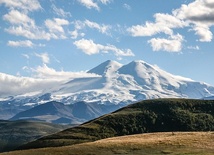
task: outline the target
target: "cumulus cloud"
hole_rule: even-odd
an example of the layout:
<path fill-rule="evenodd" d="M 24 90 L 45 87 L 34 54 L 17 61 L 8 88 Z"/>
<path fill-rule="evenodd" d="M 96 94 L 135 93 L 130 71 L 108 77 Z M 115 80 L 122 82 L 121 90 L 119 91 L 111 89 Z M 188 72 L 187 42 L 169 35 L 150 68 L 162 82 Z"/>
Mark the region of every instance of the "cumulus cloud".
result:
<path fill-rule="evenodd" d="M 11 23 L 11 24 L 20 25 L 26 26 L 30 26 L 34 27 L 35 25 L 35 24 L 34 20 L 27 16 L 28 15 L 17 10 L 11 10 L 9 13 L 4 15 L 3 18 L 5 20 Z"/>
<path fill-rule="evenodd" d="M 64 18 L 71 17 L 71 13 L 69 12 L 67 12 L 60 8 L 58 8 L 54 5 L 52 5 L 52 8 L 55 14 L 59 16 Z"/>
<path fill-rule="evenodd" d="M 150 43 L 153 49 L 153 51 L 160 51 L 175 52 L 180 52 L 182 48 L 182 44 L 183 38 L 182 36 L 178 34 L 179 35 L 172 36 L 168 39 L 162 38 L 153 38 L 148 41 L 149 45 Z"/>
<path fill-rule="evenodd" d="M 146 36 L 151 36 L 155 35 L 159 33 L 163 33 L 168 35 L 172 35 L 173 33 L 173 28 L 180 28 L 185 26 L 186 25 L 185 22 L 182 21 L 171 15 L 167 14 L 158 13 L 154 15 L 155 21 L 154 23 L 146 21 L 145 25 L 135 25 L 127 29 L 127 31 L 131 33 L 131 35 L 135 37 Z"/>
<path fill-rule="evenodd" d="M 17 10 L 11 10 L 11 11 L 3 16 L 3 19 L 13 25 L 8 28 L 5 28 L 5 31 L 9 33 L 17 36 L 21 36 L 25 37 L 29 39 L 44 39 L 49 40 L 52 38 L 54 38 L 54 36 L 49 33 L 45 32 L 45 30 L 44 30 L 39 27 L 35 25 L 35 21 L 28 16 L 27 14 Z"/>
<path fill-rule="evenodd" d="M 12 25 L 7 28 L 5 28 L 5 31 L 13 35 L 20 36 L 24 37 L 28 39 L 42 39 L 46 40 L 55 39 L 65 39 L 66 37 L 63 26 L 65 26 L 69 24 L 69 23 L 67 20 L 59 18 L 49 19 L 48 18 L 45 22 L 45 25 L 47 29 L 44 28 L 36 25 L 34 20 L 29 17 L 27 12 L 24 12 L 19 10 L 11 9 L 7 14 L 3 15 L 3 19 L 11 24 Z"/>
<path fill-rule="evenodd" d="M 25 11 L 33 11 L 38 10 L 42 8 L 38 0 L 29 0 L 31 1 L 23 0 L 0 0 L 0 5 L 3 4 L 7 7 L 11 9 L 17 9 Z"/>
<path fill-rule="evenodd" d="M 195 32 L 195 34 L 199 36 L 199 41 L 204 42 L 209 42 L 212 40 L 213 36 L 212 32 L 210 31 L 210 27 L 213 26 L 214 26 L 214 4 L 213 0 L 197 0 L 189 4 L 185 4 L 180 7 L 180 8 L 173 11 L 174 16 L 189 23 L 192 28 Z"/>
<path fill-rule="evenodd" d="M 32 47 L 36 45 L 34 44 L 29 40 L 25 40 L 23 41 L 8 41 L 7 45 L 9 46 L 16 47 Z"/>
<path fill-rule="evenodd" d="M 47 64 L 51 61 L 50 60 L 48 53 L 42 53 L 38 54 L 40 53 L 35 53 L 35 57 L 36 55 L 38 57 L 42 60 L 43 64 Z"/>
<path fill-rule="evenodd" d="M 134 53 L 129 49 L 123 50 L 119 49 L 113 45 L 106 45 L 106 46 L 99 44 L 94 43 L 93 40 L 81 39 L 82 40 L 75 41 L 74 44 L 77 48 L 81 50 L 88 55 L 90 55 L 97 54 L 101 52 L 104 53 L 109 53 L 107 52 L 111 51 L 117 56 L 134 56 Z"/>
<path fill-rule="evenodd" d="M 67 20 L 58 18 L 54 18 L 53 20 L 49 19 L 45 20 L 45 26 L 47 27 L 48 31 L 45 30 L 45 29 L 38 26 L 36 26 L 35 22 L 26 14 L 16 10 L 11 10 L 9 13 L 3 16 L 3 19 L 11 23 L 13 25 L 8 28 L 5 29 L 5 31 L 9 33 L 17 36 L 21 36 L 25 37 L 29 39 L 42 39 L 46 40 L 55 39 L 65 39 L 66 37 L 63 26 L 69 25 L 69 23 Z"/>
<path fill-rule="evenodd" d="M 180 39 L 180 37 L 173 38 L 173 37 L 175 33 L 175 29 L 188 28 L 189 28 L 189 30 L 195 31 L 195 35 L 199 36 L 199 40 L 197 41 L 204 42 L 211 42 L 213 37 L 213 33 L 210 29 L 214 24 L 214 1 L 212 0 L 196 0 L 188 4 L 183 4 L 180 8 L 173 10 L 171 14 L 156 13 L 154 16 L 155 22 L 146 21 L 145 24 L 141 25 L 134 25 L 128 28 L 127 30 L 133 37 L 137 37 L 152 36 L 162 33 L 169 37 L 167 38 L 153 38 L 148 41 L 151 45 L 153 49 L 153 50 L 157 51 L 158 50 L 175 51 L 175 52 L 179 51 L 182 47 L 181 42 L 182 44 L 182 39 Z M 175 47 L 170 47 L 169 43 L 175 43 Z"/>

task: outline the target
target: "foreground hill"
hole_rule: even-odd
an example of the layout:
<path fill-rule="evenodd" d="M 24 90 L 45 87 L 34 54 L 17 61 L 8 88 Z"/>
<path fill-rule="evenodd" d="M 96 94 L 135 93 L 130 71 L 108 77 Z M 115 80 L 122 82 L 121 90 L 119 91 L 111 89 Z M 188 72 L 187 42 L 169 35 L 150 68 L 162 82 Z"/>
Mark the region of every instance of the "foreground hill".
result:
<path fill-rule="evenodd" d="M 67 129 L 63 131 L 40 139 L 23 146 L 19 149 L 41 148 L 46 147 L 56 147 L 76 144 L 80 143 L 89 142 L 105 138 L 118 136 L 135 134 L 153 132 L 185 131 L 214 131 L 214 100 L 201 100 L 179 99 L 157 99 L 155 100 L 148 100 L 136 103 L 123 108 L 110 114 L 101 117 L 97 119 L 93 120 L 74 128 Z"/>
<path fill-rule="evenodd" d="M 24 121 L 6 121 L 0 120 L 0 152 L 12 150 L 16 148 L 21 145 L 25 144 L 29 142 L 44 136 L 58 132 L 72 126 L 65 126 L 47 123 L 42 122 Z"/>
<path fill-rule="evenodd" d="M 148 155 L 161 155 L 165 154 L 176 155 L 180 154 L 197 155 L 213 155 L 214 151 L 214 132 L 180 132 L 170 133 L 172 132 L 164 133 L 160 133 L 140 134 L 134 135 L 117 137 L 100 140 L 93 142 L 80 144 L 69 146 L 64 147 L 48 148 L 19 151 L 4 153 L 1 155 L 36 155 L 40 154 L 45 155 L 57 155 L 61 154 L 72 155 L 114 155 L 119 154 L 134 155 L 132 154 L 139 155 L 143 154 Z"/>

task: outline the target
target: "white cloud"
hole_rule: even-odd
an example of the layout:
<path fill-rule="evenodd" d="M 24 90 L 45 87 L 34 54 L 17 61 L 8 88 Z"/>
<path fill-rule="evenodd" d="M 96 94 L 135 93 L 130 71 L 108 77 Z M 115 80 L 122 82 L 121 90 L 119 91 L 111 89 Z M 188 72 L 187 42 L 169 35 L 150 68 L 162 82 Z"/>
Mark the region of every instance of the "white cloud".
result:
<path fill-rule="evenodd" d="M 46 27 L 48 28 L 50 32 L 56 32 L 59 33 L 57 32 L 62 33 L 64 34 L 64 30 L 62 26 L 67 25 L 69 25 L 69 21 L 65 20 L 66 19 L 54 18 L 53 20 L 47 19 L 45 22 Z"/>
<path fill-rule="evenodd" d="M 21 55 L 27 59 L 30 59 L 30 56 L 27 54 L 23 54 Z"/>
<path fill-rule="evenodd" d="M 20 75 L 16 76 L 8 75 L 9 74 L 0 73 L 0 97 L 6 97 L 10 96 L 28 94 L 28 95 L 32 94 L 36 95 L 34 94 L 44 93 L 44 90 L 50 89 L 63 84 L 68 81 L 72 79 L 86 77 L 99 77 L 101 76 L 95 74 L 84 72 L 85 71 L 79 72 L 68 72 L 61 70 L 62 71 L 57 71 L 53 68 L 49 68 L 46 64 L 43 64 L 43 66 L 39 66 L 34 69 L 35 68 L 30 68 L 26 66 L 23 67 L 23 70 L 26 70 L 30 72 L 35 76 L 33 77 L 21 77 Z"/>
<path fill-rule="evenodd" d="M 29 40 L 25 40 L 23 41 L 8 41 L 7 45 L 9 46 L 16 47 L 32 47 L 36 45 L 34 44 Z"/>
<path fill-rule="evenodd" d="M 109 25 L 103 24 L 99 24 L 95 22 L 88 20 L 82 21 L 78 20 L 74 22 L 73 23 L 75 27 L 75 31 L 74 29 L 72 36 L 74 36 L 75 39 L 75 36 L 82 36 L 82 33 L 78 32 L 81 30 L 87 27 L 92 28 L 90 29 L 95 29 L 104 34 L 109 35 L 110 35 L 110 32 L 109 32 L 111 28 L 111 26 Z"/>
<path fill-rule="evenodd" d="M 99 1 L 103 4 L 107 4 L 111 2 L 111 0 L 101 0 Z"/>
<path fill-rule="evenodd" d="M 8 28 L 5 28 L 5 31 L 9 33 L 17 36 L 21 36 L 25 37 L 29 39 L 44 39 L 49 40 L 52 38 L 54 38 L 51 34 L 46 32 L 42 29 L 35 25 L 35 21 L 29 17 L 26 13 L 21 12 L 17 10 L 11 10 L 9 13 L 4 15 L 3 18 L 3 19 L 7 21 L 11 24 L 13 25 Z"/>
<path fill-rule="evenodd" d="M 63 10 L 64 9 L 58 8 L 54 5 L 52 5 L 52 8 L 55 14 L 59 16 L 64 18 L 71 17 L 71 13 L 70 12 L 66 12 Z"/>
<path fill-rule="evenodd" d="M 96 3 L 92 0 L 78 0 L 80 3 L 89 9 L 92 9 L 93 8 L 97 10 L 101 10 L 100 9 L 97 3 Z"/>
<path fill-rule="evenodd" d="M 199 46 L 188 46 L 187 49 L 196 50 L 200 50 Z"/>
<path fill-rule="evenodd" d="M 75 31 L 70 31 L 69 34 L 70 34 L 72 39 L 75 39 L 80 36 L 83 37 L 86 35 L 83 33 L 79 33 L 78 30 L 73 30 Z"/>
<path fill-rule="evenodd" d="M 145 25 L 136 25 L 131 27 L 126 30 L 131 33 L 131 35 L 135 37 L 144 36 L 151 36 L 155 35 L 159 33 L 163 33 L 168 35 L 172 35 L 173 33 L 173 28 L 180 28 L 185 26 L 186 24 L 186 23 L 182 21 L 171 15 L 167 14 L 164 14 L 158 13 L 154 15 L 155 19 L 155 23 L 149 22 L 147 21 Z"/>
<path fill-rule="evenodd" d="M 29 16 L 28 18 L 28 15 L 17 10 L 11 10 L 9 13 L 4 15 L 3 18 L 5 20 L 11 23 L 12 24 L 18 25 L 29 26 L 34 27 L 35 25 L 34 19 L 33 21 Z"/>
<path fill-rule="evenodd" d="M 213 37 L 213 34 L 210 27 L 214 26 L 214 1 L 212 0 L 196 0 L 188 4 L 183 4 L 180 8 L 173 10 L 171 14 L 156 13 L 154 16 L 156 22 L 152 22 L 146 21 L 144 25 L 134 25 L 128 28 L 127 31 L 132 35 L 130 36 L 136 37 L 153 36 L 161 33 L 165 34 L 169 37 L 167 38 L 153 38 L 148 41 L 154 50 L 157 51 L 161 50 L 172 51 L 177 52 L 181 50 L 182 46 L 182 39 L 178 38 L 173 38 L 173 37 L 175 33 L 175 29 L 189 28 L 189 30 L 193 30 L 198 37 L 199 35 L 199 41 L 202 42 L 211 42 Z M 173 48 L 171 44 L 169 43 L 174 43 L 175 45 Z"/>
<path fill-rule="evenodd" d="M 213 36 L 212 32 L 210 31 L 210 27 L 213 26 L 214 26 L 214 1 L 212 0 L 195 0 L 195 1 L 189 4 L 188 5 L 184 4 L 179 8 L 173 11 L 174 16 L 175 16 L 180 19 L 184 20 L 190 24 L 192 28 L 195 32 L 195 34 L 199 36 L 199 41 L 204 42 L 209 42 L 212 40 Z"/>
<path fill-rule="evenodd" d="M 132 9 L 131 6 L 125 3 L 124 5 L 123 3 L 123 8 L 125 8 L 127 10 L 131 10 Z"/>
<path fill-rule="evenodd" d="M 162 38 L 153 38 L 148 41 L 148 43 L 150 43 L 153 49 L 153 51 L 160 51 L 175 52 L 180 52 L 182 48 L 182 44 L 183 38 L 181 35 L 177 34 L 178 35 L 172 36 L 168 39 Z"/>
<path fill-rule="evenodd" d="M 89 55 L 97 54 L 101 51 L 99 50 L 104 46 L 97 44 L 96 44 L 91 40 L 82 39 L 78 41 L 76 41 L 74 42 L 74 46 L 75 44 L 77 48 L 80 49 L 85 53 Z"/>
<path fill-rule="evenodd" d="M 129 32 L 130 32 L 133 37 L 147 36 L 151 36 L 161 32 L 164 32 L 166 34 L 172 34 L 172 30 L 168 27 L 164 26 L 163 27 L 158 25 L 159 24 L 149 23 L 151 22 L 146 22 L 146 24 L 142 26 L 143 25 L 139 25 L 133 26 L 132 27 L 127 29 L 128 31 Z"/>
<path fill-rule="evenodd" d="M 89 9 L 93 9 L 91 8 L 98 10 L 99 12 L 100 8 L 100 6 L 99 8 L 98 3 L 100 3 L 106 5 L 112 1 L 113 0 L 96 0 L 96 2 L 93 0 L 78 0 L 80 4 L 81 4 Z"/>
<path fill-rule="evenodd" d="M 88 73 L 84 71 L 78 72 L 68 72 L 61 70 L 62 71 L 57 71 L 54 69 L 49 67 L 45 64 L 42 65 L 44 66 L 38 66 L 36 69 L 30 68 L 31 71 L 35 73 L 35 75 L 34 75 L 36 78 L 47 79 L 69 80 L 76 78 L 91 77 L 98 77 L 100 76 L 92 73 Z"/>
<path fill-rule="evenodd" d="M 48 19 L 45 21 L 45 25 L 48 29 L 49 32 L 46 32 L 45 29 L 42 28 L 35 25 L 33 20 L 31 20 L 28 16 L 17 11 L 17 15 L 15 11 L 4 16 L 4 19 L 8 21 L 12 24 L 16 24 L 5 29 L 5 31 L 9 33 L 17 36 L 21 36 L 25 37 L 29 39 L 43 39 L 47 40 L 54 39 L 65 39 L 66 37 L 63 26 L 69 25 L 69 23 L 67 20 L 58 18 L 54 18 L 53 20 Z M 12 16 L 12 15 L 14 15 L 13 19 Z"/>
<path fill-rule="evenodd" d="M 100 32 L 103 33 L 108 34 L 108 30 L 112 27 L 108 25 L 103 24 L 101 25 L 98 24 L 98 23 L 87 20 L 86 21 L 85 19 L 84 24 L 90 28 L 92 28 L 96 29 Z"/>
<path fill-rule="evenodd" d="M 41 90 L 44 90 L 56 86 L 61 83 L 59 80 L 55 79 L 56 80 L 44 79 L 38 79 L 26 77 L 17 77 L 9 75 L 2 73 L 0 73 L 0 95 L 1 97 L 5 97 L 17 95 L 31 93 L 41 93 Z"/>
<path fill-rule="evenodd" d="M 31 48 L 36 46 L 39 47 L 45 47 L 45 44 L 34 44 L 32 41 L 28 40 L 21 40 L 19 41 L 8 41 L 7 45 L 13 47 L 30 47 Z"/>
<path fill-rule="evenodd" d="M 109 53 L 107 52 L 111 51 L 117 56 L 134 56 L 133 52 L 129 49 L 123 50 L 119 49 L 113 45 L 106 45 L 106 46 L 99 44 L 94 43 L 93 40 L 82 39 L 78 41 L 76 41 L 74 42 L 74 46 L 75 44 L 77 48 L 82 50 L 85 53 L 89 55 L 97 54 L 101 52 L 104 53 Z"/>
<path fill-rule="evenodd" d="M 69 23 L 67 20 L 58 18 L 54 18 L 53 20 L 48 19 L 45 21 L 45 25 L 48 29 L 49 32 L 45 32 L 48 31 L 44 28 L 40 27 L 35 24 L 35 21 L 28 16 L 27 13 L 22 12 L 17 10 L 11 10 L 11 11 L 3 16 L 3 19 L 11 24 L 11 26 L 7 28 L 5 28 L 5 31 L 11 34 L 18 36 L 22 36 L 29 39 L 43 39 L 47 40 L 54 39 L 65 39 L 66 37 L 63 26 L 69 25 Z"/>
<path fill-rule="evenodd" d="M 18 36 L 22 36 L 29 39 L 41 39 L 50 40 L 52 38 L 57 39 L 57 36 L 53 36 L 52 34 L 48 33 L 41 29 L 37 27 L 33 27 L 27 26 L 27 27 L 20 25 L 18 26 L 12 26 L 8 28 L 5 29 L 5 31 L 11 34 Z"/>
<path fill-rule="evenodd" d="M 3 4 L 7 7 L 11 9 L 20 9 L 24 11 L 33 11 L 38 10 L 42 8 L 38 0 L 29 0 L 31 1 L 27 0 L 0 0 L 0 5 Z"/>
<path fill-rule="evenodd" d="M 195 32 L 195 34 L 199 36 L 200 37 L 199 41 L 204 42 L 211 42 L 212 38 L 213 38 L 213 34 L 212 33 L 207 25 L 198 24 L 196 25 L 195 25 L 193 29 Z"/>
<path fill-rule="evenodd" d="M 36 54 L 34 55 L 38 57 L 42 60 L 43 64 L 47 64 L 51 61 L 50 60 L 48 53 L 40 53 L 42 54 L 34 53 Z"/>

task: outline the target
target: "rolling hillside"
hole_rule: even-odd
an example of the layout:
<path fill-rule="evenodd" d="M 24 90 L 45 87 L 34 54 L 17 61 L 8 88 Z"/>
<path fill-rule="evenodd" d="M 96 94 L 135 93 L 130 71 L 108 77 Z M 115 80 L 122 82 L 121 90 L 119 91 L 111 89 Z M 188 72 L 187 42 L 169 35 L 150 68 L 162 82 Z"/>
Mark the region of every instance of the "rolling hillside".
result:
<path fill-rule="evenodd" d="M 143 133 L 159 132 L 192 131 L 214 131 L 214 100 L 202 100 L 180 99 L 156 99 L 154 100 L 147 100 L 130 105 L 114 112 L 110 114 L 105 115 L 97 119 L 93 120 L 74 128 L 67 129 L 63 131 L 40 139 L 23 146 L 18 149 L 40 148 L 47 147 L 56 147 L 76 144 L 80 143 L 89 142 L 105 138 L 119 136 L 136 134 Z"/>
<path fill-rule="evenodd" d="M 53 124 L 41 122 L 29 121 L 6 121 L 0 120 L 0 152 L 13 150 L 14 149 L 21 145 L 25 144 L 29 142 L 44 136 L 58 132 L 72 126 L 66 126 Z"/>

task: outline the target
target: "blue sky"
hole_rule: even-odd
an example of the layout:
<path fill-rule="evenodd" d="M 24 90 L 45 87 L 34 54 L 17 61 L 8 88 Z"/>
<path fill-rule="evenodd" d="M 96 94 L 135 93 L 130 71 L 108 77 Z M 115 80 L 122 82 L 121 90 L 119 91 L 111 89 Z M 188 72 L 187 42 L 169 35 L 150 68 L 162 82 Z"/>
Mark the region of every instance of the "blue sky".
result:
<path fill-rule="evenodd" d="M 70 73 L 82 74 L 86 71 L 107 60 L 114 60 L 126 65 L 133 60 L 143 60 L 151 64 L 157 65 L 161 68 L 173 74 L 179 75 L 190 78 L 197 81 L 202 81 L 214 85 L 214 60 L 214 46 L 213 42 L 214 22 L 214 0 L 182 0 L 178 1 L 166 0 L 148 0 L 146 1 L 138 0 L 41 0 L 0 0 L 0 72 L 18 77 L 23 76 L 38 78 L 43 78 L 61 75 L 70 75 Z"/>

